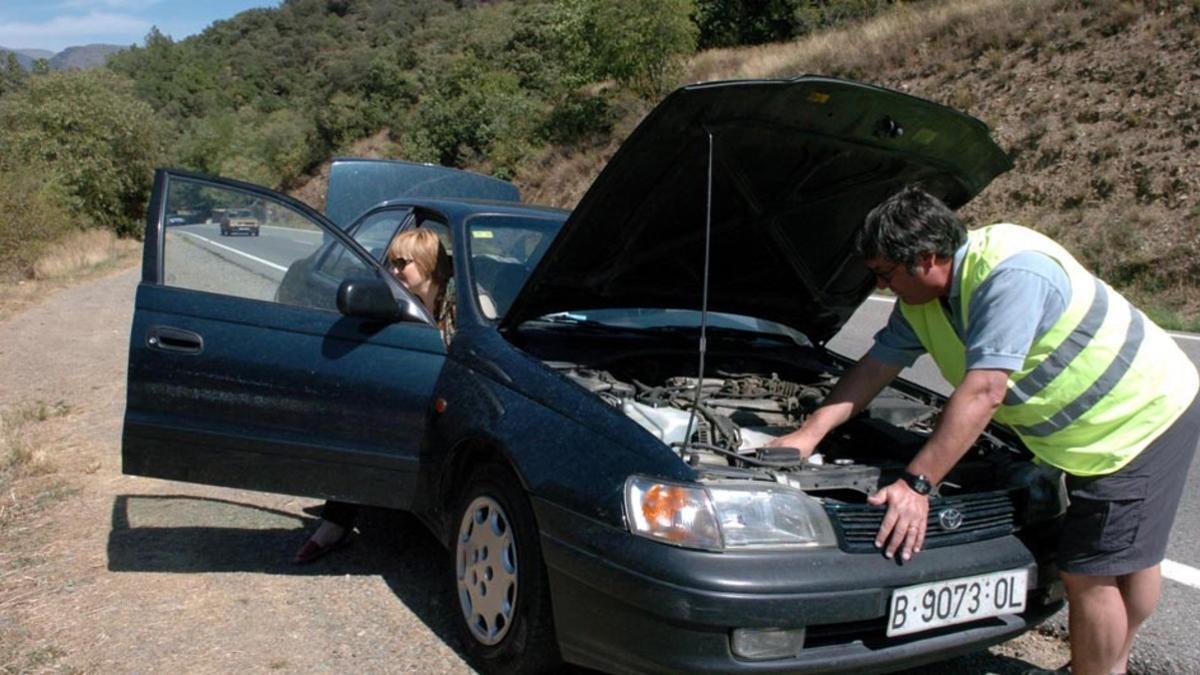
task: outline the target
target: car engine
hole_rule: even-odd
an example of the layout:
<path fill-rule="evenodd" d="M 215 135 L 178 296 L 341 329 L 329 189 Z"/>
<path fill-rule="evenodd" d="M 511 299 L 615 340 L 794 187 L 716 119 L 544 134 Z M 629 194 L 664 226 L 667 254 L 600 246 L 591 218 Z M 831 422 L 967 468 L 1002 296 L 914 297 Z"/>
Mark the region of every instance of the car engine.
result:
<path fill-rule="evenodd" d="M 638 376 L 654 375 L 658 369 L 648 364 L 629 363 L 604 369 L 563 362 L 547 362 L 549 366 L 614 407 L 678 453 L 691 465 L 712 478 L 766 478 L 836 501 L 861 502 L 882 485 L 894 480 L 932 431 L 939 410 L 936 403 L 887 387 L 867 409 L 826 438 L 811 457 L 802 461 L 793 449 L 765 447 L 771 440 L 795 430 L 826 397 L 836 382 L 836 375 L 815 372 L 799 381 L 773 373 L 712 371 L 700 384 L 700 395 L 697 404 L 697 378 L 675 375 L 644 381 Z M 997 489 L 1010 481 L 1003 479 L 1027 464 L 1020 451 L 985 434 L 941 486 L 942 495 Z"/>

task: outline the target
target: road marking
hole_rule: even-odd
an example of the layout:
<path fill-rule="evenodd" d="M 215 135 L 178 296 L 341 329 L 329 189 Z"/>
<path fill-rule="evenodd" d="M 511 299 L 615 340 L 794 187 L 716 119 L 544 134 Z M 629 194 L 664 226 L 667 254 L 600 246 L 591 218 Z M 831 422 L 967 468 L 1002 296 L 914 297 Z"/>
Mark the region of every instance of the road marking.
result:
<path fill-rule="evenodd" d="M 1176 339 L 1198 341 L 1200 341 L 1200 335 L 1189 334 L 1170 331 L 1166 331 L 1168 335 Z M 868 299 L 873 301 L 894 304 L 895 298 L 890 296 L 872 295 Z"/>
<path fill-rule="evenodd" d="M 261 229 L 267 229 L 287 231 L 291 233 L 307 236 L 318 237 L 322 236 L 323 232 L 318 230 L 309 230 L 301 228 L 290 227 L 270 225 L 261 225 Z"/>
<path fill-rule="evenodd" d="M 1195 588 L 1200 589 L 1200 569 L 1195 568 L 1190 566 L 1167 559 L 1164 559 L 1161 565 L 1161 570 L 1162 576 L 1172 580 Z"/>
<path fill-rule="evenodd" d="M 236 249 L 211 240 L 203 236 L 188 232 L 182 232 L 182 234 L 202 240 L 212 245 L 239 255 L 282 272 L 286 272 L 288 268 L 279 265 Z"/>

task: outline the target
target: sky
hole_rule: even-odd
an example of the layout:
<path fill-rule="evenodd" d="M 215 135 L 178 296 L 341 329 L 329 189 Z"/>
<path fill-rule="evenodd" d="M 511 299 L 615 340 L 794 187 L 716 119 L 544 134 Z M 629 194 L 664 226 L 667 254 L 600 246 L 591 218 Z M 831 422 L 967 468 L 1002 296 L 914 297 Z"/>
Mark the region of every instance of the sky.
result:
<path fill-rule="evenodd" d="M 67 47 L 98 43 L 124 45 L 141 44 L 152 26 L 157 26 L 161 32 L 178 41 L 199 32 L 216 20 L 229 18 L 246 9 L 257 7 L 277 7 L 280 0 L 0 0 L 0 46 L 12 49 L 41 49 L 56 53 Z"/>

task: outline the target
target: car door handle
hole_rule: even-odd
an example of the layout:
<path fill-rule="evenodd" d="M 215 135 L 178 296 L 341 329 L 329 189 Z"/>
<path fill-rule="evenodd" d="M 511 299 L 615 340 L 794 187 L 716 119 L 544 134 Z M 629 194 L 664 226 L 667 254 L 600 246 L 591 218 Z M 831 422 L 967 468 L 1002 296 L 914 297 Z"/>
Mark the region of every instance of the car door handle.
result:
<path fill-rule="evenodd" d="M 201 335 L 191 331 L 165 326 L 153 326 L 148 330 L 147 341 L 148 347 L 165 351 L 186 354 L 200 354 L 203 350 L 203 339 Z"/>

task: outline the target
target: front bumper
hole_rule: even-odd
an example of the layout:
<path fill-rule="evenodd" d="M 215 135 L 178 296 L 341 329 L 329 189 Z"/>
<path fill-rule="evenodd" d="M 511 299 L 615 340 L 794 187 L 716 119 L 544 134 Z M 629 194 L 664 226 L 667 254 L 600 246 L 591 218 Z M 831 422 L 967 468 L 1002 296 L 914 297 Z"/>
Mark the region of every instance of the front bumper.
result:
<path fill-rule="evenodd" d="M 715 553 L 682 549 L 647 540 L 538 500 L 534 501 L 552 593 L 556 629 L 562 654 L 569 661 L 610 672 L 879 672 L 909 667 L 979 649 L 1014 637 L 1057 611 L 1063 602 L 1050 590 L 1058 574 L 1048 565 L 1039 566 L 1029 548 L 1013 536 L 923 552 L 903 566 L 878 554 L 849 554 L 836 550 Z M 891 639 L 885 637 L 885 617 L 893 588 L 1023 566 L 1031 573 L 1025 612 Z M 729 639 L 734 628 L 802 628 L 808 629 L 804 647 L 795 657 L 757 661 L 742 660 L 732 653 Z"/>

